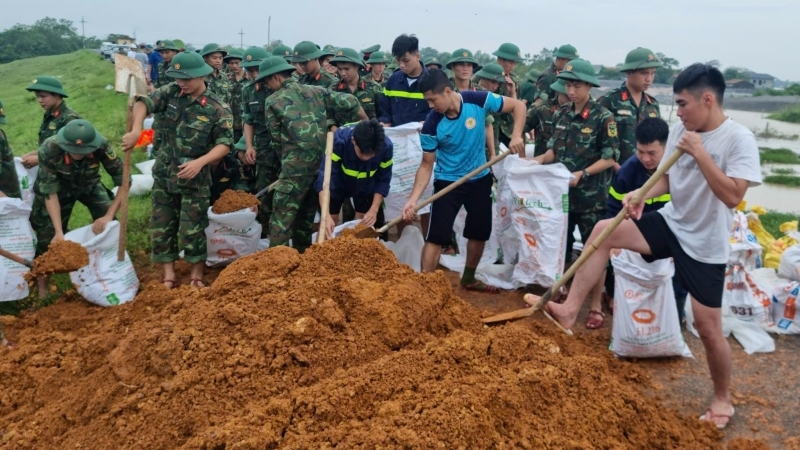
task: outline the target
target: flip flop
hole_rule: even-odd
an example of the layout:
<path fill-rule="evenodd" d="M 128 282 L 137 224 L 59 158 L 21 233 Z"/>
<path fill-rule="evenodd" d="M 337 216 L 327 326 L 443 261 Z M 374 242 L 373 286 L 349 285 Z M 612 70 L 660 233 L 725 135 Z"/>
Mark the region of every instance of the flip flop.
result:
<path fill-rule="evenodd" d="M 714 413 L 709 407 L 706 412 L 706 413 L 699 417 L 700 420 L 709 422 L 714 423 L 717 428 L 721 430 L 725 428 L 734 414 L 735 410 L 732 406 L 730 415 Z M 715 419 L 722 419 L 726 421 L 723 423 L 717 423 Z"/>
<path fill-rule="evenodd" d="M 604 322 L 605 315 L 602 311 L 596 310 L 590 310 L 589 315 L 585 324 L 586 328 L 591 330 L 595 330 L 601 328 Z M 599 323 L 597 320 L 592 320 L 592 318 L 599 315 L 600 317 Z"/>
<path fill-rule="evenodd" d="M 486 284 L 476 279 L 474 282 L 468 284 L 462 283 L 461 286 L 463 289 L 471 291 L 482 292 L 494 294 L 500 293 L 500 289 L 494 286 Z"/>
<path fill-rule="evenodd" d="M 190 286 L 197 288 L 202 288 L 206 287 L 206 286 L 202 279 L 198 278 L 192 278 L 190 282 Z"/>
<path fill-rule="evenodd" d="M 176 286 L 177 285 L 175 280 L 173 279 L 163 279 L 162 281 L 162 285 L 165 283 L 170 283 L 171 286 L 167 288 L 169 290 L 174 289 Z"/>

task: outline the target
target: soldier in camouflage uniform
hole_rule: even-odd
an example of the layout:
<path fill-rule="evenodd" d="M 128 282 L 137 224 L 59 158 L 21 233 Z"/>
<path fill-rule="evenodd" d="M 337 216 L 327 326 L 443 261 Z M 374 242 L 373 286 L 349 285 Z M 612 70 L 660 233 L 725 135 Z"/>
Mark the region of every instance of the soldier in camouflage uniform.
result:
<path fill-rule="evenodd" d="M 208 65 L 212 68 L 212 72 L 206 76 L 205 80 L 209 90 L 222 100 L 225 104 L 230 105 L 231 99 L 230 94 L 231 90 L 226 73 L 222 70 L 222 66 L 224 59 L 227 55 L 227 51 L 215 43 L 209 43 L 200 52 L 200 54 Z"/>
<path fill-rule="evenodd" d="M 537 93 L 536 82 L 541 73 L 539 70 L 531 69 L 525 76 L 520 87 L 520 99 L 529 108 L 533 105 L 537 97 Z"/>
<path fill-rule="evenodd" d="M 514 72 L 517 64 L 524 61 L 518 46 L 510 43 L 504 43 L 492 54 L 497 57 L 497 63 L 503 68 L 505 81 L 501 83 L 497 93 L 500 95 L 516 99 L 519 99 L 520 79 Z M 499 142 L 504 143 L 507 147 L 510 143 L 514 125 L 513 118 L 510 114 L 501 114 L 497 116 L 499 124 L 498 128 L 500 132 L 498 138 Z"/>
<path fill-rule="evenodd" d="M 159 64 L 157 68 L 158 77 L 154 85 L 155 88 L 160 88 L 173 81 L 175 81 L 168 77 L 166 73 L 174 57 L 181 49 L 171 40 L 163 40 L 160 46 L 156 47 L 155 51 L 159 52 L 163 59 Z"/>
<path fill-rule="evenodd" d="M 597 102 L 613 113 L 619 130 L 620 150 L 620 156 L 615 167 L 615 171 L 629 158 L 636 153 L 635 127 L 643 120 L 650 117 L 660 117 L 660 106 L 657 100 L 645 92 L 649 88 L 653 81 L 656 69 L 663 66 L 651 50 L 639 47 L 628 53 L 620 71 L 626 74 L 626 82 L 620 87 L 599 98 Z"/>
<path fill-rule="evenodd" d="M 299 64 L 303 72 L 298 81 L 301 84 L 328 88 L 332 83 L 340 81 L 336 77 L 321 69 L 321 60 L 324 53 L 317 45 L 309 41 L 303 41 L 295 46 L 291 63 Z"/>
<path fill-rule="evenodd" d="M 384 52 L 376 51 L 371 54 L 366 62 L 371 68 L 368 78 L 372 81 L 377 83 L 382 86 L 383 86 L 388 79 L 388 75 L 386 72 L 387 65 L 392 62 L 392 58 Z"/>
<path fill-rule="evenodd" d="M 207 256 L 205 229 L 208 225 L 208 210 L 210 205 L 211 165 L 229 154 L 232 145 L 233 117 L 225 102 L 207 88 L 205 78 L 213 71 L 196 52 L 179 54 L 173 60 L 167 74 L 177 81 L 161 88 L 146 96 L 137 96 L 133 111 L 133 129 L 122 138 L 125 151 L 130 151 L 138 139 L 144 118 L 150 113 L 163 112 L 165 124 L 163 142 L 153 167 L 152 215 L 151 222 L 152 261 L 164 265 L 164 285 L 170 289 L 176 286 L 174 262 L 179 258 L 179 252 L 183 249 L 185 261 L 192 264 L 191 286 L 202 287 L 203 266 Z"/>
<path fill-rule="evenodd" d="M 495 93 L 499 91 L 501 85 L 506 79 L 503 68 L 499 65 L 495 63 L 488 63 L 475 73 L 474 78 L 480 88 Z M 487 160 L 492 158 L 497 153 L 497 149 L 499 149 L 500 143 L 499 137 L 501 133 L 500 128 L 500 114 L 494 113 L 488 113 L 486 117 L 486 124 L 491 126 L 491 133 L 487 128 L 486 132 L 487 138 L 491 140 L 487 142 Z"/>
<path fill-rule="evenodd" d="M 38 135 L 38 145 L 42 145 L 46 139 L 53 136 L 69 122 L 81 118 L 78 114 L 69 108 L 64 100 L 68 96 L 61 83 L 57 78 L 48 76 L 41 76 L 31 82 L 31 84 L 25 89 L 35 93 L 39 104 L 45 111 Z M 27 168 L 35 167 L 38 163 L 38 152 L 30 152 L 22 157 L 22 164 Z"/>
<path fill-rule="evenodd" d="M 265 106 L 268 129 L 272 136 L 272 144 L 281 154 L 281 169 L 273 200 L 274 209 L 269 226 L 270 246 L 288 245 L 290 238 L 295 249 L 303 252 L 311 243 L 311 233 L 318 204 L 318 198 L 313 188 L 317 169 L 324 153 L 327 133 L 332 126 L 339 125 L 333 120 L 337 114 L 350 115 L 357 112 L 360 121 L 368 118 L 353 95 L 333 92 L 319 87 L 303 85 L 290 78 L 293 67 L 279 57 L 272 57 L 260 63 L 258 81 L 263 81 L 274 93 L 268 98 Z"/>
<path fill-rule="evenodd" d="M 378 43 L 377 45 L 370 46 L 361 50 L 363 56 L 362 60 L 365 62 L 371 58 L 373 53 L 379 52 L 381 47 Z M 371 74 L 372 70 L 372 66 L 366 63 L 365 67 L 359 71 L 359 75 L 363 77 Z"/>
<path fill-rule="evenodd" d="M 242 136 L 242 94 L 243 86 L 248 82 L 245 71 L 241 66 L 243 58 L 243 51 L 238 49 L 232 49 L 228 55 L 223 59 L 228 65 L 228 83 L 231 88 L 229 105 L 233 114 L 234 122 L 234 130 L 233 128 L 234 141 L 238 141 Z"/>
<path fill-rule="evenodd" d="M 533 105 L 528 109 L 525 132 L 533 132 L 535 147 L 534 156 L 538 156 L 544 154 L 548 149 L 547 145 L 553 133 L 553 121 L 555 114 L 561 106 L 569 103 L 569 97 L 567 96 L 565 83 L 563 79 L 557 79 L 551 86 L 551 90 L 557 94 L 556 98 L 546 100 L 537 105 Z"/>
<path fill-rule="evenodd" d="M 21 198 L 21 191 L 15 167 L 13 154 L 4 131 L 0 128 L 0 197 L 6 197 Z M 2 100 L 0 100 L 0 124 L 6 124 L 4 108 Z"/>
<path fill-rule="evenodd" d="M 563 70 L 567 63 L 571 60 L 579 58 L 579 54 L 574 46 L 567 44 L 558 48 L 552 55 L 555 59 L 551 65 L 542 72 L 537 81 L 537 98 L 536 102 L 541 103 L 542 101 L 554 98 L 556 94 L 551 91 L 550 87 L 556 80 L 557 75 Z"/>
<path fill-rule="evenodd" d="M 271 136 L 267 127 L 264 105 L 267 98 L 272 94 L 271 90 L 259 81 L 255 81 L 258 77 L 260 63 L 271 56 L 267 51 L 259 47 L 251 47 L 246 50 L 243 65 L 251 81 L 243 88 L 243 125 L 245 144 L 245 151 L 239 151 L 239 160 L 243 163 L 244 179 L 249 180 L 255 175 L 254 190 L 258 192 L 276 180 L 280 171 L 280 149 L 271 146 Z M 261 203 L 258 209 L 258 220 L 262 225 L 262 237 L 268 237 L 268 226 L 271 218 L 273 192 L 265 193 L 260 199 Z"/>
<path fill-rule="evenodd" d="M 336 92 L 342 92 L 354 95 L 358 100 L 364 111 L 370 119 L 375 118 L 380 116 L 378 95 L 382 95 L 382 87 L 378 84 L 370 80 L 369 75 L 364 77 L 359 78 L 359 68 L 363 68 L 365 65 L 360 56 L 354 49 L 346 48 L 341 48 L 331 61 L 331 64 L 336 66 L 338 70 L 342 81 L 336 82 L 330 85 L 329 89 Z M 350 123 L 358 120 L 354 115 L 349 117 L 342 117 L 335 119 L 339 123 Z"/>
<path fill-rule="evenodd" d="M 241 138 L 235 143 L 233 151 L 235 151 L 240 162 L 240 172 L 239 177 L 241 188 L 236 188 L 236 190 L 243 190 L 253 194 L 257 193 L 256 184 L 257 178 L 254 176 L 250 176 L 250 172 L 255 175 L 255 165 L 246 165 L 244 161 L 246 161 L 246 156 L 247 144 L 245 136 L 241 136 Z"/>
<path fill-rule="evenodd" d="M 330 64 L 330 60 L 334 57 L 336 53 L 336 49 L 331 45 L 326 45 L 322 50 L 322 55 L 320 59 L 321 64 L 324 71 L 333 76 L 338 78 L 338 73 L 337 69 L 334 65 Z"/>
<path fill-rule="evenodd" d="M 458 92 L 470 90 L 474 91 L 481 89 L 473 79 L 474 72 L 478 70 L 480 66 L 475 59 L 471 51 L 463 48 L 459 48 L 453 52 L 451 57 L 446 66 L 453 74 L 452 81 L 454 92 Z"/>
<path fill-rule="evenodd" d="M 619 155 L 619 143 L 617 126 L 613 116 L 607 109 L 591 99 L 590 88 L 599 86 L 593 67 L 586 61 L 578 59 L 569 62 L 559 74 L 557 79 L 563 79 L 571 102 L 561 107 L 554 116 L 553 134 L 548 144 L 548 152 L 535 158 L 540 163 L 561 162 L 573 173 L 569 194 L 569 212 L 567 240 L 567 248 L 571 249 L 574 242 L 571 231 L 577 225 L 583 241 L 587 242 L 593 228 L 597 222 L 605 218 L 607 197 L 612 174 L 611 168 Z M 572 253 L 568 251 L 567 260 Z"/>

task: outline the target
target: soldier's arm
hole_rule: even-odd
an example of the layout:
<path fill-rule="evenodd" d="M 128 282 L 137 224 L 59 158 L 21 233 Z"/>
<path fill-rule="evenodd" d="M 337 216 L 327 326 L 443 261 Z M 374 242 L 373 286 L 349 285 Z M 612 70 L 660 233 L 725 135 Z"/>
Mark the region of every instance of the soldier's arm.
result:
<path fill-rule="evenodd" d="M 125 134 L 122 139 L 123 143 L 122 147 L 123 151 L 132 151 L 139 139 L 142 129 L 143 122 L 148 113 L 148 108 L 145 103 L 141 101 L 137 101 L 133 106 L 132 117 L 132 126 L 131 131 Z"/>
<path fill-rule="evenodd" d="M 600 152 L 600 159 L 585 169 L 590 175 L 595 175 L 613 167 L 619 156 L 619 140 L 617 134 L 617 125 L 611 113 L 606 110 L 601 125 L 598 130 L 597 143 L 597 147 Z"/>
<path fill-rule="evenodd" d="M 384 137 L 384 154 L 381 162 L 375 176 L 375 183 L 373 193 L 381 195 L 381 200 L 387 196 L 388 196 L 390 188 L 392 175 L 393 157 L 393 145 L 391 141 L 388 137 Z"/>
<path fill-rule="evenodd" d="M 104 168 L 111 178 L 115 186 L 121 186 L 123 181 L 123 169 L 124 165 L 122 160 L 118 156 L 110 146 L 110 143 L 106 140 L 105 144 L 100 149 L 100 160 Z"/>
<path fill-rule="evenodd" d="M 60 182 L 57 175 L 55 164 L 46 156 L 50 145 L 56 145 L 55 138 L 49 138 L 43 143 L 38 152 L 39 164 L 39 170 L 37 180 L 38 190 L 40 194 L 44 196 L 45 204 L 46 209 L 54 227 L 55 233 L 54 241 L 63 239 L 63 230 L 61 224 L 61 218 L 60 203 L 58 197 L 58 193 L 60 189 Z"/>
<path fill-rule="evenodd" d="M 386 91 L 385 84 L 381 91 L 379 106 L 380 111 L 380 115 L 377 116 L 380 123 L 381 123 L 386 127 L 392 127 L 391 119 L 391 115 L 392 111 L 391 106 L 391 101 L 389 97 L 385 95 Z"/>

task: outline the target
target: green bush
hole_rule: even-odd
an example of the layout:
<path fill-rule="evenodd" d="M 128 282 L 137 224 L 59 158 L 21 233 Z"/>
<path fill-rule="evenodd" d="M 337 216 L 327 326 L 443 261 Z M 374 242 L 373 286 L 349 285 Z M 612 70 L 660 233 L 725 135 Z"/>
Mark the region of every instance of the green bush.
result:
<path fill-rule="evenodd" d="M 800 123 L 800 105 L 795 105 L 786 108 L 780 111 L 770 114 L 767 118 L 771 119 L 794 123 Z"/>
<path fill-rule="evenodd" d="M 787 186 L 792 187 L 800 187 L 800 177 L 787 175 L 769 175 L 764 178 L 765 183 Z"/>
<path fill-rule="evenodd" d="M 763 147 L 759 147 L 761 164 L 768 163 L 795 164 L 800 164 L 800 156 L 789 149 L 783 148 L 775 149 Z"/>

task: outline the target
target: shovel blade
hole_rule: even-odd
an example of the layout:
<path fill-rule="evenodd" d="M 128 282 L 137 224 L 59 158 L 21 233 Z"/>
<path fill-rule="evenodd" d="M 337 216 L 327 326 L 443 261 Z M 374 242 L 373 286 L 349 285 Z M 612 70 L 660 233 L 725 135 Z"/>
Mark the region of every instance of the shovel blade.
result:
<path fill-rule="evenodd" d="M 355 237 L 359 239 L 374 239 L 380 236 L 377 230 L 373 228 L 363 228 L 355 233 Z"/>
<path fill-rule="evenodd" d="M 146 76 L 141 63 L 138 60 L 119 54 L 115 56 L 115 85 L 114 87 L 116 92 L 131 95 L 146 95 L 147 91 Z M 133 75 L 134 83 L 130 84 L 130 76 Z M 135 92 L 129 92 L 132 88 Z"/>
<path fill-rule="evenodd" d="M 509 312 L 500 314 L 482 319 L 482 322 L 487 324 L 494 323 L 504 322 L 523 318 L 528 317 L 534 314 L 537 308 L 531 307 L 526 308 Z"/>

